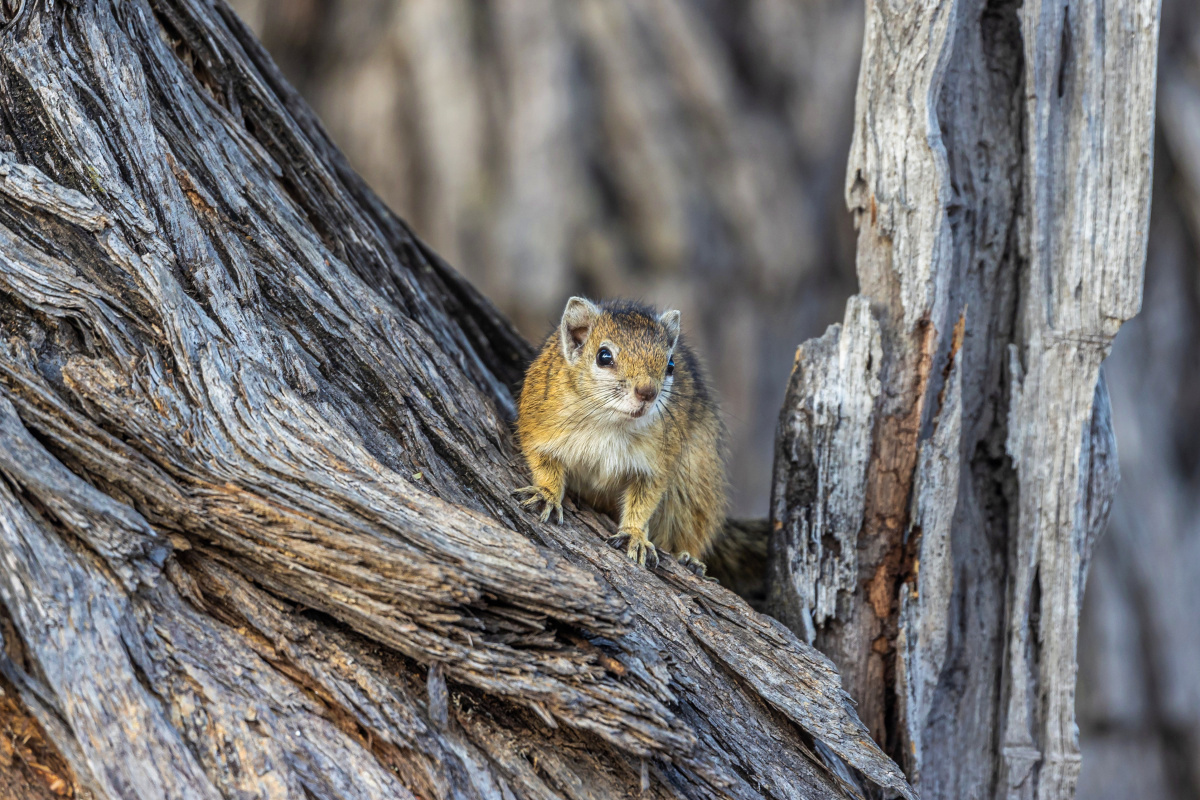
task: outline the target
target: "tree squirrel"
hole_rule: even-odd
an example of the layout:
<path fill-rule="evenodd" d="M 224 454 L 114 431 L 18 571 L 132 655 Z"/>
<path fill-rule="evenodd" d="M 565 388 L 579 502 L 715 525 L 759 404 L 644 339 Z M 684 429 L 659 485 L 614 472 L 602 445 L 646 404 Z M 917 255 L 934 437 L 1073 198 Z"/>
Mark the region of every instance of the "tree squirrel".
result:
<path fill-rule="evenodd" d="M 656 546 L 677 554 L 679 562 L 703 577 L 705 558 L 724 522 L 726 491 L 721 452 L 722 427 L 716 404 L 706 387 L 698 360 L 680 338 L 680 313 L 674 309 L 660 314 L 652 308 L 629 302 L 604 302 L 598 305 L 577 296 L 567 302 L 559 328 L 549 336 L 527 371 L 521 393 L 517 426 L 520 446 L 532 472 L 533 485 L 517 490 L 527 506 L 544 505 L 539 518 L 546 522 L 554 511 L 562 522 L 562 499 L 567 488 L 600 510 L 619 515 L 619 532 L 608 541 L 637 563 L 654 568 L 659 564 Z"/>

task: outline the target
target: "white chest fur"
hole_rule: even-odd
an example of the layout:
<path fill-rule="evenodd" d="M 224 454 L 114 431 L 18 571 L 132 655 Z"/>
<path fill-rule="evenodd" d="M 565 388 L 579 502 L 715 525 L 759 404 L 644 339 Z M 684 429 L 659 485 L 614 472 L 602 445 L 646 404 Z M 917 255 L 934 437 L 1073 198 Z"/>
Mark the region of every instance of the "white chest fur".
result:
<path fill-rule="evenodd" d="M 547 454 L 554 457 L 567 468 L 569 480 L 577 489 L 603 493 L 618 490 L 635 477 L 652 475 L 654 452 L 652 437 L 649 431 L 611 425 L 581 425 L 545 448 Z"/>

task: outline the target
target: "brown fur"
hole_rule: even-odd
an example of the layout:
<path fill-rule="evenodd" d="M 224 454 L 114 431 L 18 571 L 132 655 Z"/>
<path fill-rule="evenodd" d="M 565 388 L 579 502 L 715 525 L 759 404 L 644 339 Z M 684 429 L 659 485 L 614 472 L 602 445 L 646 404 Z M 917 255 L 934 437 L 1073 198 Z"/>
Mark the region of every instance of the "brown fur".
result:
<path fill-rule="evenodd" d="M 566 489 L 619 518 L 620 531 L 612 540 L 638 563 L 657 564 L 656 546 L 679 555 L 681 561 L 694 565 L 707 554 L 724 521 L 726 491 L 721 454 L 722 425 L 694 355 L 679 338 L 679 312 L 660 313 L 637 304 L 611 302 L 596 305 L 577 297 L 569 300 L 559 328 L 549 337 L 527 372 L 519 403 L 518 436 L 533 477 L 533 485 L 520 490 L 529 495 L 526 505 L 544 504 L 541 516 L 544 521 L 555 511 L 561 522 L 561 502 Z M 611 367 L 598 366 L 597 354 L 607 347 L 615 359 Z M 668 362 L 674 358 L 674 375 L 667 375 Z"/>

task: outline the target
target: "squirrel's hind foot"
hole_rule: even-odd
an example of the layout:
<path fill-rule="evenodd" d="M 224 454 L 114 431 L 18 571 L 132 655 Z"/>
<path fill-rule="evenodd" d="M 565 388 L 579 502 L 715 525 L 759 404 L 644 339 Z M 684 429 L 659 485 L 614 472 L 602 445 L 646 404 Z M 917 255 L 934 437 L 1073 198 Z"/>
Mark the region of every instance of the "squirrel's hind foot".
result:
<path fill-rule="evenodd" d="M 697 559 L 686 551 L 680 551 L 676 556 L 677 562 L 686 569 L 690 571 L 698 577 L 704 580 L 715 581 L 716 579 L 707 575 L 707 568 L 705 563 Z"/>
<path fill-rule="evenodd" d="M 549 489 L 532 485 L 513 490 L 513 496 L 530 495 L 520 503 L 524 507 L 529 507 L 536 512 L 536 504 L 540 502 L 544 504 L 542 511 L 539 515 L 539 519 L 543 522 L 549 521 L 551 514 L 556 511 L 557 521 L 560 525 L 563 521 L 563 511 L 561 497 L 557 497 Z"/>
<path fill-rule="evenodd" d="M 609 545 L 619 550 L 624 550 L 628 558 L 638 564 L 652 570 L 657 568 L 659 561 L 657 550 L 649 540 L 644 531 L 633 528 L 621 528 L 617 534 L 608 538 Z"/>

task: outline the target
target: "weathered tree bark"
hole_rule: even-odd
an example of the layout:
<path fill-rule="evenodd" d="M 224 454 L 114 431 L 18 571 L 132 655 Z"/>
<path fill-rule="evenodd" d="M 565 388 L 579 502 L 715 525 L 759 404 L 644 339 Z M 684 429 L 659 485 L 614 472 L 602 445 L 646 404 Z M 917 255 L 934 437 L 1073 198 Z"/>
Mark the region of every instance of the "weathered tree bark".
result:
<path fill-rule="evenodd" d="M 843 324 L 800 348 L 782 415 L 772 510 L 770 609 L 836 662 L 864 721 L 925 797 L 1071 798 L 1080 768 L 1074 704 L 1078 615 L 1091 547 L 1104 525 L 1117 476 L 1108 394 L 1099 367 L 1120 324 L 1139 310 L 1148 223 L 1158 2 L 948 2 L 869 5 L 846 197 L 858 223 L 858 269 L 862 294 L 849 302 Z"/>
<path fill-rule="evenodd" d="M 851 797 L 864 793 L 914 794 L 858 720 L 828 660 L 722 587 L 696 579 L 668 559 L 658 574 L 635 568 L 602 541 L 612 525 L 588 510 L 572 509 L 564 527 L 538 524 L 509 494 L 525 480 L 507 425 L 528 344 L 367 190 L 246 30 L 220 1 L 84 0 L 75 4 L 5 3 L 0 43 L 0 598 L 1 674 L 62 762 L 74 792 L 99 798 L 648 796 Z"/>

